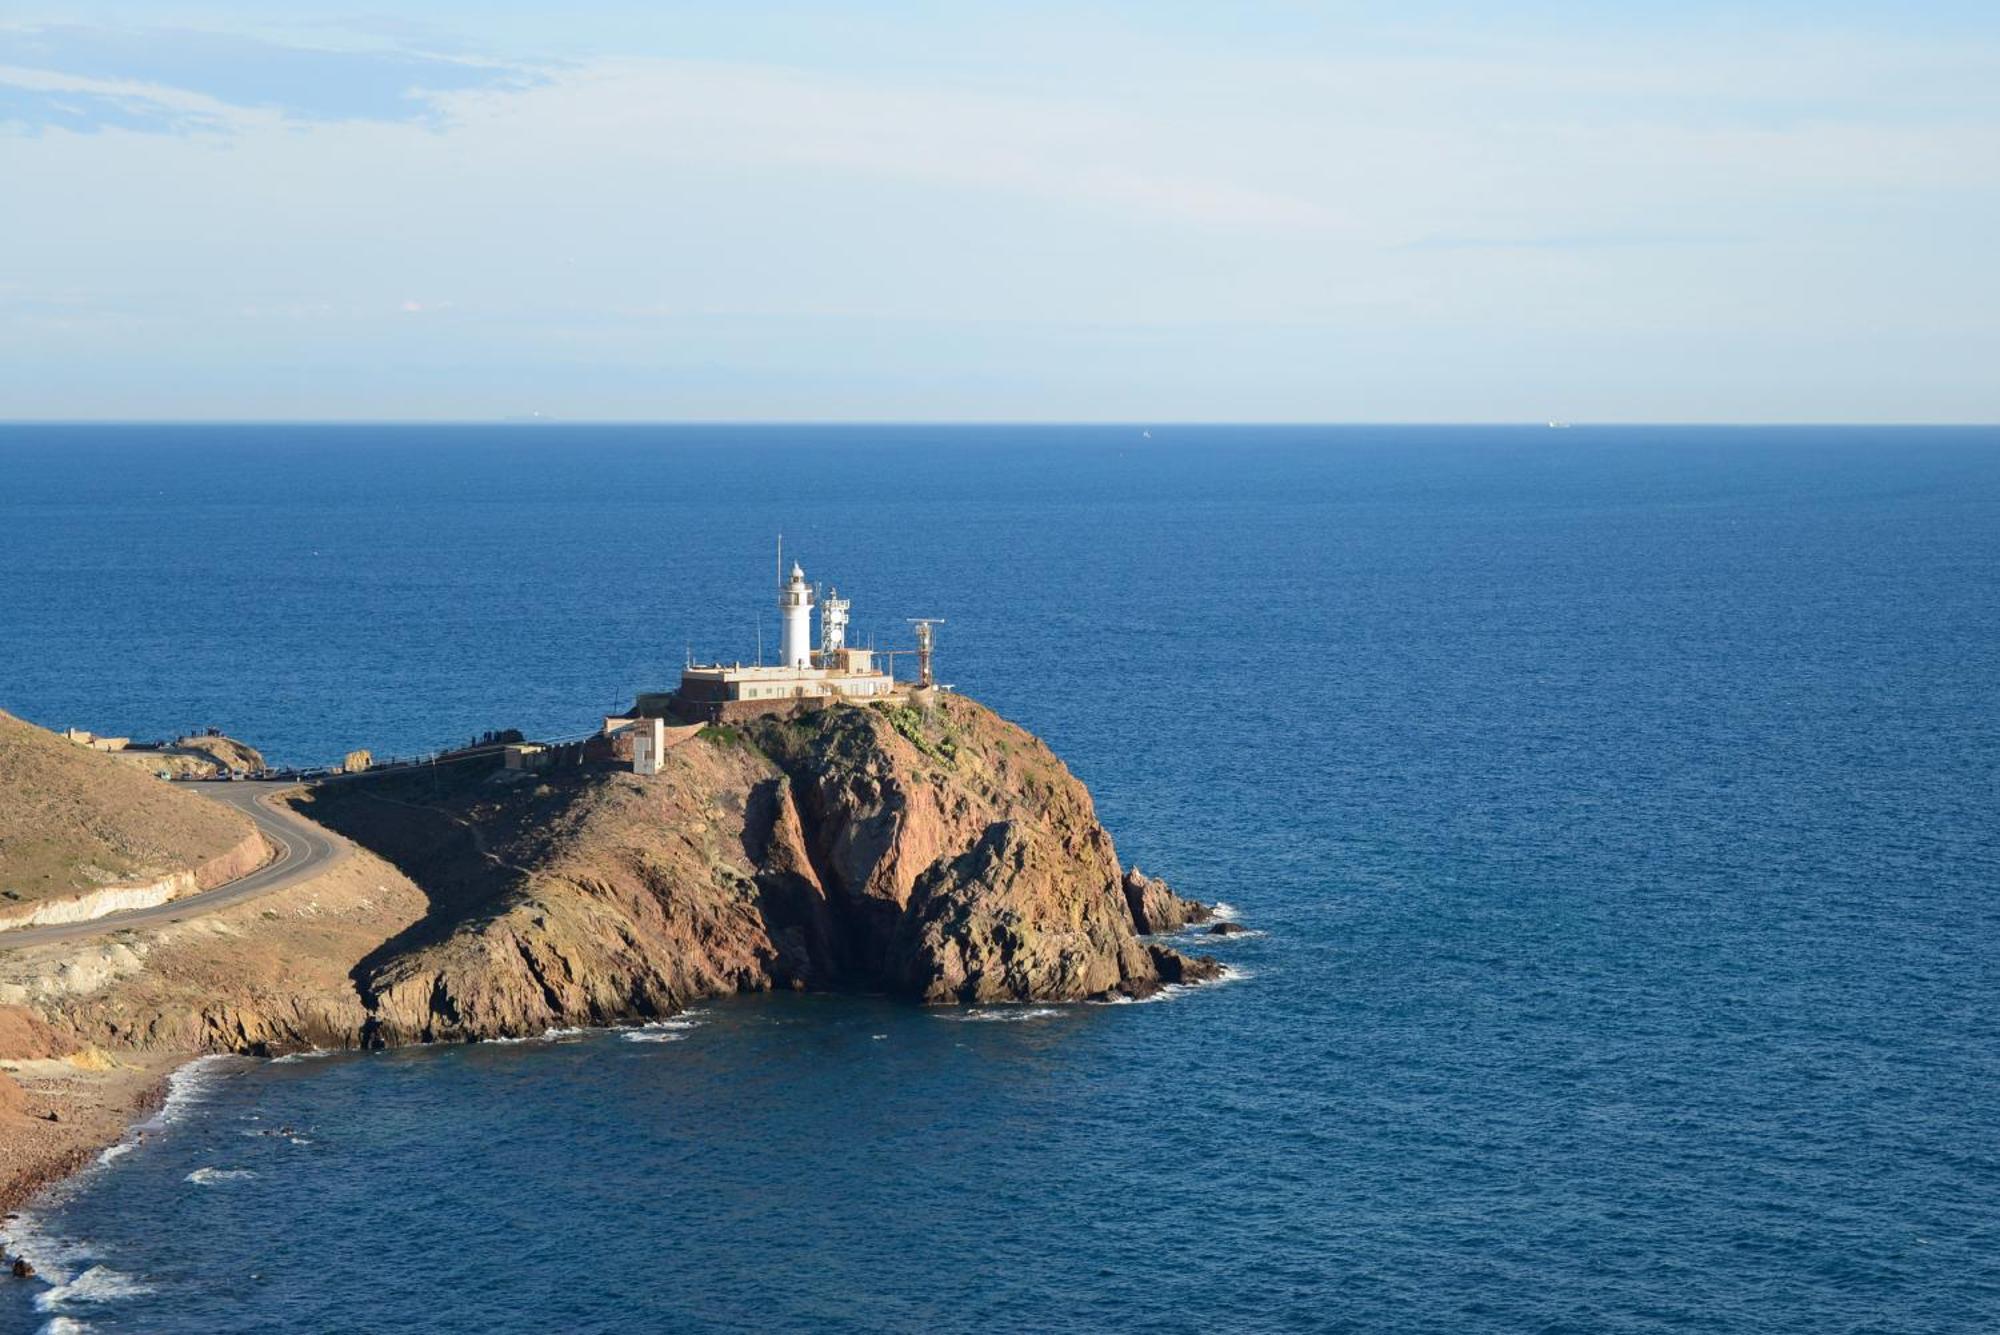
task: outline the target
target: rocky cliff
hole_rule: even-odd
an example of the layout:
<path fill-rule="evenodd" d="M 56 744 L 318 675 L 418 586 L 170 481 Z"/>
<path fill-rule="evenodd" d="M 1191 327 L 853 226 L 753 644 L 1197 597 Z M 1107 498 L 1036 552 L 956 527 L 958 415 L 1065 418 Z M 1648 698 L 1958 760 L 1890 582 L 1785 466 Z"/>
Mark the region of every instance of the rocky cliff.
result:
<path fill-rule="evenodd" d="M 1084 788 L 1039 740 L 965 698 L 941 694 L 921 703 L 831 709 L 709 730 L 669 751 L 655 777 L 580 768 L 535 775 L 464 764 L 451 772 L 320 788 L 303 809 L 393 863 L 429 896 L 429 912 L 357 966 L 354 981 L 371 1018 L 367 1041 L 387 1043 L 484 1037 L 667 1014 L 702 996 L 777 988 L 850 988 L 891 992 L 923 1002 L 1065 1000 L 1147 994 L 1165 983 L 1205 977 L 1214 967 L 1141 940 L 1117 856 Z"/>
<path fill-rule="evenodd" d="M 1215 976 L 1215 963 L 1143 938 L 1200 919 L 1208 910 L 1120 863 L 1085 789 L 1040 741 L 969 700 L 945 695 L 922 701 L 836 709 L 683 736 L 653 777 L 601 765 L 527 774 L 495 768 L 489 759 L 320 787 L 300 806 L 362 846 L 324 874 L 241 904 L 72 944 L 0 947 L 0 1209 L 110 1140 L 172 1062 L 201 1051 L 255 1053 L 528 1035 L 556 1027 L 661 1017 L 703 997 L 779 988 L 863 989 L 935 1003 L 1144 996 L 1164 985 Z M 218 848 L 210 863 L 250 855 L 234 814 L 0 716 L 0 755 L 38 763 L 0 768 L 0 848 L 56 883 L 79 829 L 96 861 Z M 132 798 L 132 809 L 97 801 L 109 792 Z"/>
<path fill-rule="evenodd" d="M 486 759 L 323 786 L 300 799 L 301 810 L 362 846 L 341 868 L 283 892 L 164 927 L 74 945 L 0 950 L 0 1003 L 27 1006 L 66 1034 L 113 1051 L 270 1051 L 528 1035 L 554 1027 L 658 1018 L 706 996 L 786 988 L 868 990 L 934 1003 L 1131 997 L 1214 974 L 1214 962 L 1185 956 L 1141 934 L 1175 929 L 1206 910 L 1123 868 L 1084 788 L 1042 742 L 968 699 L 943 694 L 923 701 L 837 708 L 691 734 L 667 752 L 657 776 L 597 765 L 523 774 Z"/>

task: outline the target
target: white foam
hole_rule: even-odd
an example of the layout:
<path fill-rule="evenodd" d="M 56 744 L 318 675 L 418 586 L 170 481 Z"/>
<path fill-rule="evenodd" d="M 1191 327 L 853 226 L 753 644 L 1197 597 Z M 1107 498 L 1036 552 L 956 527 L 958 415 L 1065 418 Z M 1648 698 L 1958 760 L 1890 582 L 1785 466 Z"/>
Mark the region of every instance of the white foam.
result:
<path fill-rule="evenodd" d="M 16 1255 L 28 1260 L 40 1275 L 52 1285 L 61 1286 L 76 1269 L 95 1258 L 96 1252 L 90 1244 L 50 1232 L 42 1232 L 39 1227 L 40 1219 L 35 1212 L 24 1212 L 16 1217 L 8 1227 L 8 1236 Z"/>
<path fill-rule="evenodd" d="M 256 1174 L 249 1170 L 231 1169 L 220 1169 L 210 1166 L 196 1169 L 185 1176 L 186 1181 L 200 1185 L 208 1185 L 219 1182 L 246 1180 L 254 1178 Z"/>
<path fill-rule="evenodd" d="M 653 1043 L 683 1041 L 690 1031 L 700 1026 L 699 1012 L 686 1012 L 681 1015 L 618 1031 L 621 1039 L 630 1042 Z"/>
<path fill-rule="evenodd" d="M 271 1059 L 271 1064 L 299 1064 L 332 1056 L 337 1055 L 338 1049 L 312 1048 L 282 1055 Z"/>
<path fill-rule="evenodd" d="M 57 1316 L 52 1318 L 39 1329 L 38 1335 L 86 1335 L 92 1328 L 85 1323 L 67 1316 Z"/>
<path fill-rule="evenodd" d="M 97 1163 L 101 1165 L 107 1165 L 129 1153 L 138 1146 L 136 1140 L 128 1139 L 120 1141 L 102 1150 L 97 1158 Z"/>
<path fill-rule="evenodd" d="M 240 1065 L 245 1059 L 225 1054 L 214 1054 L 195 1059 L 176 1069 L 168 1078 L 166 1095 L 161 1107 L 153 1116 L 138 1125 L 138 1130 L 156 1130 L 164 1128 L 198 1106 L 224 1070 Z"/>
<path fill-rule="evenodd" d="M 1210 921 L 1221 920 L 1240 921 L 1241 916 L 1239 912 L 1234 906 L 1218 900 L 1211 905 L 1211 916 Z"/>
<path fill-rule="evenodd" d="M 1004 1007 L 972 1008 L 961 1011 L 931 1011 L 936 1018 L 960 1022 L 992 1022 L 1015 1023 L 1044 1019 L 1061 1014 L 1060 1008 L 1052 1007 Z"/>
<path fill-rule="evenodd" d="M 490 1038 L 481 1041 L 487 1044 L 497 1046 L 508 1046 L 535 1043 L 557 1042 L 580 1037 L 593 1031 L 585 1027 L 550 1027 L 539 1034 Z"/>
<path fill-rule="evenodd" d="M 71 1303 L 102 1303 L 151 1293 L 151 1287 L 129 1276 L 100 1265 L 93 1265 L 65 1283 L 56 1284 L 35 1297 L 34 1303 L 38 1311 L 49 1312 Z"/>
<path fill-rule="evenodd" d="M 1103 1005 L 1130 1005 L 1159 1003 L 1177 1000 L 1204 988 L 1212 988 L 1223 984 L 1248 980 L 1256 975 L 1236 965 L 1223 965 L 1219 976 L 1213 979 L 1191 984 L 1173 983 L 1164 984 L 1158 991 L 1144 997 L 1119 996 L 1092 1003 Z"/>
<path fill-rule="evenodd" d="M 1179 934 L 1181 939 L 1190 941 L 1204 946 L 1263 937 L 1267 934 L 1261 929 L 1248 929 L 1236 932 L 1216 934 L 1210 931 L 1211 924 L 1192 925 Z"/>

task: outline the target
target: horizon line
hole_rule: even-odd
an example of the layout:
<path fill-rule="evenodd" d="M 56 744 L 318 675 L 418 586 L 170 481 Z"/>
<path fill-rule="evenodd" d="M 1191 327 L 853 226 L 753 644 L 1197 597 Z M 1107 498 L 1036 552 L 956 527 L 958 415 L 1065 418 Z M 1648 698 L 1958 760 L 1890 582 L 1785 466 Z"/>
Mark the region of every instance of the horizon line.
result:
<path fill-rule="evenodd" d="M 579 427 L 589 428 L 650 427 L 924 428 L 947 427 L 1153 429 L 1183 427 L 1222 427 L 1275 429 L 1427 429 L 1450 428 L 1501 429 L 1886 429 L 1988 430 L 2000 428 L 2000 420 L 1829 419 L 1732 420 L 1728 419 L 1523 419 L 1436 420 L 1406 419 L 1252 419 L 1206 418 L 1151 419 L 973 418 L 490 418 L 136 417 L 126 418 L 24 417 L 0 419 L 0 429 L 23 427 L 270 427 L 463 427 L 504 428 Z"/>

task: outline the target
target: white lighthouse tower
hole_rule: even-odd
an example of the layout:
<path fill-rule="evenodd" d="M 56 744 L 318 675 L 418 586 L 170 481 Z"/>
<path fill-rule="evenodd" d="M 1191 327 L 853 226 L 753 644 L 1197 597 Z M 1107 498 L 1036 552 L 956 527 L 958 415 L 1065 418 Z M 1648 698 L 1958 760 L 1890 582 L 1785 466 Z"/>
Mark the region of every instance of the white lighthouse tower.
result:
<path fill-rule="evenodd" d="M 781 583 L 778 596 L 781 629 L 780 652 L 780 666 L 799 669 L 811 667 L 811 619 L 815 595 L 806 581 L 802 567 L 795 562 L 788 578 Z"/>

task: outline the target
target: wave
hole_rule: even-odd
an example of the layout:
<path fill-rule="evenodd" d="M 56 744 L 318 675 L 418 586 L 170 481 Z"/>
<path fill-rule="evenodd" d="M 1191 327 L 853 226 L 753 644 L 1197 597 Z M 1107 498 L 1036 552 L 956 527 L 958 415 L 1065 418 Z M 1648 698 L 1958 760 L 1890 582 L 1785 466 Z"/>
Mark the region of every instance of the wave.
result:
<path fill-rule="evenodd" d="M 1018 1007 L 1003 1006 L 991 1008 L 976 1007 L 961 1011 L 936 1011 L 930 1012 L 935 1018 L 958 1022 L 1003 1022 L 1014 1023 L 1031 1021 L 1053 1017 L 1062 1013 L 1059 1008 L 1050 1006 Z"/>
<path fill-rule="evenodd" d="M 507 1036 L 479 1040 L 485 1044 L 493 1046 L 510 1046 L 526 1044 L 555 1042 L 580 1036 L 590 1031 L 577 1027 L 551 1027 L 538 1034 Z"/>
<path fill-rule="evenodd" d="M 26 1211 L 15 1217 L 7 1226 L 8 1239 L 14 1254 L 27 1260 L 34 1266 L 39 1276 L 55 1287 L 62 1287 L 71 1275 L 97 1257 L 93 1245 L 52 1232 L 42 1231 L 40 1211 Z"/>
<path fill-rule="evenodd" d="M 92 1328 L 82 1321 L 66 1316 L 55 1316 L 38 1329 L 37 1335 L 86 1335 Z"/>
<path fill-rule="evenodd" d="M 1260 929 L 1248 929 L 1234 933 L 1214 934 L 1209 930 L 1212 924 L 1204 923 L 1185 928 L 1176 938 L 1179 942 L 1204 946 L 1222 944 L 1263 937 L 1268 934 Z"/>
<path fill-rule="evenodd" d="M 681 1015 L 617 1031 L 621 1039 L 628 1042 L 653 1043 L 681 1041 L 687 1037 L 689 1032 L 700 1026 L 699 1012 L 685 1012 Z"/>
<path fill-rule="evenodd" d="M 184 1180 L 200 1185 L 207 1185 L 218 1182 L 245 1180 L 253 1179 L 256 1175 L 253 1171 L 240 1169 L 221 1169 L 206 1165 L 187 1174 Z"/>
<path fill-rule="evenodd" d="M 1115 997 L 1092 1003 L 1102 1005 L 1131 1005 L 1161 1003 L 1176 1000 L 1201 990 L 1235 982 L 1246 981 L 1255 976 L 1252 972 L 1239 966 L 1224 964 L 1217 978 L 1197 983 L 1169 983 L 1162 986 L 1159 991 L 1144 997 Z"/>
<path fill-rule="evenodd" d="M 166 1094 L 160 1107 L 150 1116 L 129 1126 L 122 1138 L 100 1151 L 89 1168 L 101 1170 L 129 1154 L 145 1141 L 149 1133 L 162 1130 L 198 1105 L 221 1071 L 244 1060 L 228 1054 L 213 1054 L 189 1061 L 169 1074 Z M 59 1197 L 77 1179 L 73 1177 L 54 1189 Z M 16 1223 L 17 1233 L 23 1225 Z"/>
<path fill-rule="evenodd" d="M 137 1125 L 136 1131 L 162 1130 L 200 1104 L 207 1092 L 226 1071 L 243 1065 L 249 1060 L 227 1054 L 211 1054 L 187 1062 L 169 1075 L 166 1094 L 161 1106 L 151 1117 Z"/>
<path fill-rule="evenodd" d="M 340 1054 L 340 1049 L 312 1048 L 289 1053 L 270 1059 L 270 1064 L 300 1064 L 333 1056 Z"/>
<path fill-rule="evenodd" d="M 56 1284 L 35 1296 L 34 1305 L 38 1311 L 51 1312 L 64 1305 L 76 1303 L 102 1303 L 152 1293 L 152 1287 L 129 1276 L 100 1265 L 92 1265 L 67 1282 Z"/>

